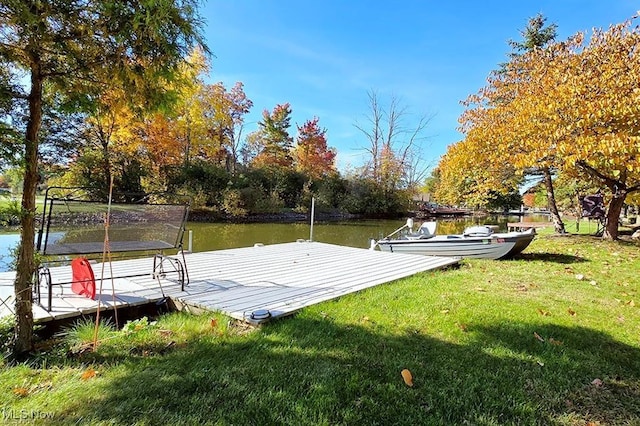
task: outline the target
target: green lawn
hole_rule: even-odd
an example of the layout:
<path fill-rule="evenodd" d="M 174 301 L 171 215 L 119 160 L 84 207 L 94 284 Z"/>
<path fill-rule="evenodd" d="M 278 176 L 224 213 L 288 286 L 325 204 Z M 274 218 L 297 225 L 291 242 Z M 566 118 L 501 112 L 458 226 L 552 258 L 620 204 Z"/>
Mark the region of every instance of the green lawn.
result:
<path fill-rule="evenodd" d="M 0 415 L 30 415 L 41 423 L 70 424 L 381 424 L 476 424 L 480 425 L 525 424 L 640 424 L 640 245 L 626 242 L 604 242 L 591 236 L 561 237 L 541 234 L 518 260 L 505 261 L 464 261 L 460 268 L 421 274 L 308 308 L 293 316 L 253 330 L 214 314 L 198 316 L 177 313 L 161 317 L 156 324 L 128 334 L 106 330 L 96 353 L 81 345 L 91 339 L 93 325 L 85 325 L 27 363 L 4 368 L 0 374 Z M 413 374 L 414 387 L 406 386 L 399 372 L 406 368 Z"/>

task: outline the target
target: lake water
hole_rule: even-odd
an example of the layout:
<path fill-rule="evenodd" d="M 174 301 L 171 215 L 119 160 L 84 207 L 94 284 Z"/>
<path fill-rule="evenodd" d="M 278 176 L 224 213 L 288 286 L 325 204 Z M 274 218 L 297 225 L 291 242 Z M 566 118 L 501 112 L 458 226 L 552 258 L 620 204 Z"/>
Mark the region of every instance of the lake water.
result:
<path fill-rule="evenodd" d="M 292 242 L 298 239 L 310 240 L 310 223 L 294 223 L 290 224 L 274 223 L 231 224 L 221 223 L 190 223 L 186 227 L 193 232 L 193 251 L 195 252 L 252 246 L 257 243 L 270 244 Z M 366 248 L 370 247 L 370 240 L 383 238 L 404 224 L 404 220 L 359 220 L 353 221 L 314 223 L 313 240 L 328 243 L 354 247 Z M 517 216 L 490 216 L 488 217 L 469 217 L 458 219 L 444 219 L 438 220 L 437 234 L 452 234 L 461 233 L 464 228 L 471 225 L 486 224 L 498 225 L 500 231 L 506 231 L 506 223 L 520 221 Z M 15 232 L 0 232 L 0 271 L 9 270 L 12 259 L 11 250 L 16 247 L 19 241 L 19 234 Z M 547 216 L 527 216 L 527 221 L 549 221 Z M 189 237 L 185 234 L 184 245 L 186 249 Z M 416 227 L 421 222 L 416 220 Z"/>

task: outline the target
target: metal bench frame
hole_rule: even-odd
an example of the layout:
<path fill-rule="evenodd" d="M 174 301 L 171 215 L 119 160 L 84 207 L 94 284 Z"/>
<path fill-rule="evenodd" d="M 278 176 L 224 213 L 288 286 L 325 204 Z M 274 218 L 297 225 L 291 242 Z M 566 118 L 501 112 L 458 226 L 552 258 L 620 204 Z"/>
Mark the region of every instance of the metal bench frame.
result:
<path fill-rule="evenodd" d="M 153 266 L 151 272 L 146 273 L 126 274 L 109 277 L 103 277 L 102 280 L 147 276 L 151 276 L 155 279 L 164 279 L 169 274 L 176 274 L 182 292 L 189 283 L 189 278 L 183 246 L 183 239 L 191 201 L 185 198 L 183 203 L 159 203 L 147 202 L 149 195 L 145 195 L 134 202 L 123 203 L 117 202 L 113 204 L 172 206 L 180 206 L 184 208 L 180 225 L 176 232 L 176 240 L 170 243 L 163 241 L 144 241 L 139 244 L 132 244 L 120 243 L 110 247 L 110 253 L 133 253 L 133 257 L 142 257 L 143 253 L 154 250 L 159 250 L 153 257 Z M 68 202 L 80 202 L 90 204 L 106 204 L 104 200 L 90 199 L 85 199 L 90 189 L 82 187 L 52 187 L 47 189 L 40 226 L 37 236 L 36 249 L 45 258 L 54 256 L 77 255 L 85 255 L 103 253 L 104 247 L 104 241 L 86 243 L 68 244 L 64 246 L 59 246 L 52 250 L 49 242 L 54 204 Z M 55 259 L 51 258 L 38 267 L 34 281 L 34 292 L 37 303 L 48 311 L 52 310 L 53 286 L 58 285 L 73 284 L 73 281 L 53 282 L 49 265 L 68 261 L 68 259 Z M 44 283 L 47 288 L 47 306 L 42 306 L 41 295 L 41 287 Z M 179 257 L 162 254 L 165 249 L 177 249 Z M 54 191 L 64 191 L 64 196 L 53 195 Z"/>

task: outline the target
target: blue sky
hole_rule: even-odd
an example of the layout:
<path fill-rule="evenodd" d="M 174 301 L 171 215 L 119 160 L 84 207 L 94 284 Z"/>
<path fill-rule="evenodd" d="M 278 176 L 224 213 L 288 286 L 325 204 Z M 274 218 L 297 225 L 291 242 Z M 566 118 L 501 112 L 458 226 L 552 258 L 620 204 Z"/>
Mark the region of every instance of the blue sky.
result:
<path fill-rule="evenodd" d="M 237 80 L 245 84 L 245 92 L 255 105 L 246 120 L 244 135 L 256 129 L 264 109 L 272 110 L 275 105 L 287 102 L 292 106 L 292 133 L 307 120 L 318 116 L 320 125 L 327 129 L 328 144 L 338 150 L 338 166 L 341 171 L 363 164 L 367 139 L 353 124 L 358 123 L 364 126 L 370 110 L 367 92 L 375 91 L 384 106 L 394 95 L 407 110 L 406 126 L 424 115 L 431 118 L 425 133 L 428 137 L 422 145 L 422 155 L 426 163 L 436 164 L 448 145 L 460 140 L 457 121 L 463 110 L 460 102 L 483 87 L 489 73 L 508 58 L 508 39 L 521 40 L 519 31 L 525 28 L 529 18 L 541 13 L 558 26 L 558 39 L 562 40 L 579 31 L 590 32 L 592 28 L 604 28 L 632 17 L 640 8 L 640 2 L 628 0 L 454 1 L 408 0 L 398 1 L 330 0 L 310 2 L 302 0 L 210 0 L 205 2 L 202 11 L 206 21 L 206 40 L 214 55 L 210 82 L 222 81 L 230 89 Z"/>

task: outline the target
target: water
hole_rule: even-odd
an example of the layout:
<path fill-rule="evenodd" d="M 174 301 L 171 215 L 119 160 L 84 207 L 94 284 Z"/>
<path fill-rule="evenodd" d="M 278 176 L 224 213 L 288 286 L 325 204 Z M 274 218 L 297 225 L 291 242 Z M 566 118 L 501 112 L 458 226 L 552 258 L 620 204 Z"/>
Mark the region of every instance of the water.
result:
<path fill-rule="evenodd" d="M 8 271 L 11 267 L 11 263 L 13 259 L 12 250 L 16 248 L 20 240 L 19 234 L 15 233 L 0 233 L 0 271 Z"/>
<path fill-rule="evenodd" d="M 291 224 L 273 223 L 228 224 L 224 223 L 188 223 L 187 228 L 193 231 L 193 251 L 195 252 L 252 246 L 257 243 L 270 244 L 292 242 L 298 239 L 308 240 L 310 236 L 310 223 L 295 223 Z M 354 221 L 315 223 L 313 233 L 314 241 L 354 247 L 366 248 L 370 247 L 370 239 L 381 239 L 405 224 L 404 220 L 359 220 Z M 483 224 L 497 225 L 501 231 L 506 231 L 506 223 L 520 221 L 516 216 L 490 216 L 488 217 L 472 217 L 438 220 L 437 234 L 459 234 L 467 226 Z M 0 271 L 8 270 L 12 261 L 11 250 L 17 246 L 20 236 L 16 233 L 0 233 Z M 528 221 L 549 221 L 545 216 L 527 216 Z M 189 236 L 185 235 L 184 244 L 186 249 Z M 54 233 L 59 237 L 64 231 Z M 416 227 L 421 222 L 416 221 Z"/>

